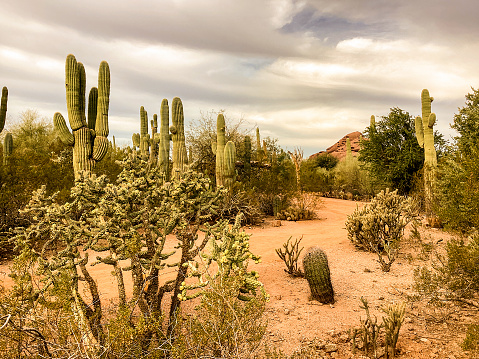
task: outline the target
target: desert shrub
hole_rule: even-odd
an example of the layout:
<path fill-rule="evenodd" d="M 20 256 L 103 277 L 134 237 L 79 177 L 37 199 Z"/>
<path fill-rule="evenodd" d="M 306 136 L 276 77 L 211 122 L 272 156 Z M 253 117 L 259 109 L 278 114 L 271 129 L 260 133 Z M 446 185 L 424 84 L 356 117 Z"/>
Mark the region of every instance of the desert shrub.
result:
<path fill-rule="evenodd" d="M 302 192 L 296 192 L 295 195 L 289 198 L 288 204 L 287 208 L 278 210 L 275 216 L 277 219 L 284 220 L 298 221 L 299 220 L 308 220 L 312 219 L 316 217 L 316 210 L 320 208 L 322 204 L 320 197 L 314 193 Z M 285 198 L 282 205 L 284 207 Z"/>
<path fill-rule="evenodd" d="M 253 189 L 246 187 L 242 182 L 236 182 L 224 196 L 223 200 L 219 203 L 218 214 L 218 218 L 226 219 L 233 221 L 239 213 L 243 214 L 242 219 L 244 224 L 256 224 L 260 222 L 264 215 L 261 209 L 261 204 L 256 193 Z"/>
<path fill-rule="evenodd" d="M 360 208 L 358 207 L 352 214 L 348 216 L 345 224 L 348 232 L 348 237 L 355 247 L 378 254 L 378 260 L 381 266 L 384 271 L 389 271 L 391 265 L 398 253 L 399 244 L 404 235 L 405 226 L 413 219 L 415 207 L 411 198 L 406 198 L 397 194 L 397 190 L 393 191 L 382 191 L 367 204 Z M 384 251 L 387 257 L 387 262 L 382 255 Z"/>
<path fill-rule="evenodd" d="M 479 351 L 479 325 L 475 324 L 473 324 L 468 327 L 466 334 L 466 336 L 461 346 L 463 350 L 473 351 L 476 355 Z"/>
<path fill-rule="evenodd" d="M 452 239 L 446 245 L 445 254 L 436 253 L 434 262 L 431 268 L 423 266 L 415 270 L 415 288 L 419 294 L 425 297 L 432 303 L 439 304 L 449 301 L 468 305 L 479 310 L 479 306 L 476 302 L 479 296 L 479 235 L 475 234 L 466 239 Z"/>
<path fill-rule="evenodd" d="M 334 183 L 333 190 L 337 193 L 351 193 L 356 198 L 372 196 L 375 188 L 369 177 L 369 172 L 363 168 L 360 167 L 358 159 L 359 158 L 354 157 L 341 160 L 332 171 L 334 174 Z"/>
<path fill-rule="evenodd" d="M 303 190 L 310 192 L 328 192 L 332 190 L 334 185 L 334 172 L 328 167 L 324 167 L 317 164 L 317 158 L 324 156 L 321 155 L 313 159 L 309 159 L 303 162 L 301 166 L 301 186 Z M 331 155 L 327 154 L 327 156 L 335 159 L 337 164 L 337 159 Z"/>
<path fill-rule="evenodd" d="M 194 313 L 181 321 L 181 333 L 175 341 L 170 358 L 204 358 L 208 357 L 223 358 L 250 358 L 259 348 L 266 329 L 266 322 L 263 316 L 267 297 L 263 293 L 259 293 L 248 301 L 243 301 L 238 299 L 242 285 L 242 275 L 238 273 L 224 277 L 219 277 L 209 282 L 201 297 L 201 303 L 195 308 Z"/>

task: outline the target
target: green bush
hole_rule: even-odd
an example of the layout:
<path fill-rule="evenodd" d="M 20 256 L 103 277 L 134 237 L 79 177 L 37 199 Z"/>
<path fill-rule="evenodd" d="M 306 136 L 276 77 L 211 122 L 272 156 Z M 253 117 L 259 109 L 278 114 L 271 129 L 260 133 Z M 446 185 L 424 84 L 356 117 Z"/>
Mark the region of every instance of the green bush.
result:
<path fill-rule="evenodd" d="M 348 237 L 355 247 L 378 254 L 378 259 L 384 271 L 389 271 L 391 265 L 397 255 L 400 242 L 404 235 L 404 230 L 407 224 L 412 220 L 414 212 L 414 204 L 411 198 L 406 198 L 397 194 L 397 190 L 393 191 L 382 191 L 367 204 L 360 208 L 358 207 L 352 214 L 348 216 L 345 224 L 348 232 Z M 387 263 L 384 259 L 382 255 L 383 251 L 387 256 Z"/>

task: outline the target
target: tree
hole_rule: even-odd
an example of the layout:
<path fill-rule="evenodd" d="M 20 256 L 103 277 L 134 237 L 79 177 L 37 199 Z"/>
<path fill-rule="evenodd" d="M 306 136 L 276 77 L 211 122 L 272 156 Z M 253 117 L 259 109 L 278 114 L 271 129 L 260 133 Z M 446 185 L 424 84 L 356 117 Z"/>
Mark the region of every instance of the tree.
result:
<path fill-rule="evenodd" d="M 363 168 L 367 168 L 376 180 L 383 183 L 384 186 L 388 186 L 398 190 L 400 194 L 408 194 L 413 187 L 415 174 L 421 169 L 424 161 L 424 151 L 418 145 L 415 135 L 415 126 L 414 119 L 406 112 L 396 107 L 391 109 L 388 116 L 383 116 L 381 120 L 374 124 L 372 123 L 365 131 L 365 139 L 362 139 L 359 159 L 362 163 Z"/>
<path fill-rule="evenodd" d="M 457 131 L 459 135 L 454 138 L 454 143 L 450 150 L 439 163 L 438 169 L 437 192 L 438 201 L 436 210 L 443 224 L 449 227 L 467 232 L 473 227 L 479 226 L 479 165 L 477 159 L 479 152 L 479 91 L 472 88 L 472 92 L 465 96 L 466 100 L 465 106 L 459 109 L 459 113 L 455 114 L 454 121 L 451 127 Z"/>

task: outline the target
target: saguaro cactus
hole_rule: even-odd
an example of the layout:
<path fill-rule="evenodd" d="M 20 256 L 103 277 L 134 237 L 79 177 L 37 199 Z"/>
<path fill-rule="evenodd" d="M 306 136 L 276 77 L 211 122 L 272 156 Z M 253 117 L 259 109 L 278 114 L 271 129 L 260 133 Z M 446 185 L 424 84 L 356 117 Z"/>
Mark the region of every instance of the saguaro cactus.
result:
<path fill-rule="evenodd" d="M 9 158 L 12 154 L 13 150 L 13 139 L 12 134 L 8 132 L 8 134 L 7 132 L 4 139 L 3 156 L 3 162 L 4 166 L 8 166 L 9 164 Z"/>
<path fill-rule="evenodd" d="M 345 160 L 349 163 L 351 162 L 353 158 L 352 153 L 350 138 L 348 136 L 346 139 L 346 155 Z"/>
<path fill-rule="evenodd" d="M 436 177 L 437 161 L 436 151 L 434 145 L 434 132 L 433 127 L 436 121 L 436 115 L 431 112 L 431 104 L 433 100 L 427 89 L 423 89 L 421 94 L 422 114 L 422 119 L 420 116 L 416 117 L 415 122 L 416 136 L 418 143 L 424 150 L 425 157 L 424 166 L 424 179 L 425 199 L 426 211 L 428 215 L 431 215 L 433 211 L 432 207 L 434 202 L 434 186 Z"/>
<path fill-rule="evenodd" d="M 247 177 L 249 178 L 251 173 L 251 148 L 252 148 L 250 136 L 245 136 L 244 141 L 244 171 Z"/>
<path fill-rule="evenodd" d="M 73 146 L 73 165 L 76 179 L 81 171 L 91 171 L 97 162 L 103 159 L 107 152 L 109 143 L 107 137 L 109 132 L 108 121 L 109 100 L 110 88 L 110 72 L 108 62 L 102 61 L 100 65 L 98 79 L 98 88 L 94 87 L 90 90 L 88 109 L 88 123 L 85 114 L 85 96 L 86 76 L 85 69 L 82 63 L 76 61 L 75 57 L 71 54 L 67 56 L 65 70 L 66 97 L 69 121 L 72 132 L 68 129 L 64 118 L 58 111 L 54 116 L 54 126 L 61 140 L 67 145 Z"/>
<path fill-rule="evenodd" d="M 3 87 L 2 90 L 1 102 L 0 109 L 0 132 L 2 132 L 5 124 L 7 109 L 8 94 L 8 90 L 7 87 Z"/>
<path fill-rule="evenodd" d="M 304 255 L 303 262 L 304 275 L 308 282 L 311 292 L 311 298 L 317 300 L 323 303 L 334 303 L 334 291 L 331 282 L 329 266 L 326 254 L 318 247 L 310 247 Z"/>
<path fill-rule="evenodd" d="M 188 163 L 187 148 L 186 150 L 184 127 L 184 120 L 183 107 L 181 99 L 177 97 L 175 97 L 172 102 L 172 125 L 170 128 L 171 136 L 173 143 L 173 166 L 172 171 L 175 178 L 179 178 L 185 170 Z"/>
<path fill-rule="evenodd" d="M 230 188 L 232 187 L 236 179 L 236 170 L 235 166 L 236 162 L 236 152 L 234 143 L 232 141 L 228 141 L 225 146 L 224 151 L 224 183 L 225 187 Z"/>
<path fill-rule="evenodd" d="M 160 170 L 164 175 L 167 180 L 169 179 L 169 157 L 170 145 L 169 122 L 169 107 L 167 99 L 163 99 L 161 104 L 160 113 L 160 138 L 158 158 L 158 166 Z"/>
<path fill-rule="evenodd" d="M 147 112 L 142 105 L 140 108 L 140 153 L 142 157 L 144 160 L 148 159 L 149 155 L 150 137 L 148 131 L 148 119 Z"/>
<path fill-rule="evenodd" d="M 225 160 L 224 155 L 226 142 L 225 139 L 225 120 L 223 114 L 218 114 L 217 119 L 217 135 L 216 146 L 212 146 L 216 156 L 216 186 L 225 186 L 225 180 L 224 176 L 225 172 Z"/>
<path fill-rule="evenodd" d="M 158 145 L 159 135 L 157 132 L 158 125 L 157 118 L 157 114 L 153 114 L 153 120 L 151 120 L 151 126 L 152 132 L 150 142 L 150 155 L 149 160 L 150 164 L 154 165 L 155 166 L 157 165 L 157 161 Z"/>

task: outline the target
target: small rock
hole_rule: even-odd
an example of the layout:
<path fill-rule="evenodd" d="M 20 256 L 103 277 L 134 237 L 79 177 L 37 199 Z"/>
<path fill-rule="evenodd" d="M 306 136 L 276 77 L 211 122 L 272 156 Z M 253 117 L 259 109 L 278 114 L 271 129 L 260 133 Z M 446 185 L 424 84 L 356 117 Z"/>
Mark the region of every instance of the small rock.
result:
<path fill-rule="evenodd" d="M 404 322 L 407 323 L 412 323 L 412 319 L 409 317 L 405 317 Z"/>
<path fill-rule="evenodd" d="M 380 300 L 384 300 L 384 298 L 385 297 L 381 296 L 377 299 Z"/>
<path fill-rule="evenodd" d="M 329 353 L 336 352 L 338 350 L 338 346 L 336 344 L 332 343 L 327 343 L 329 344 L 326 344 L 324 348 L 325 352 Z"/>
<path fill-rule="evenodd" d="M 385 353 L 385 348 L 381 347 L 377 349 L 377 354 L 376 352 L 377 358 L 381 358 L 381 357 L 385 356 L 386 352 Z"/>
<path fill-rule="evenodd" d="M 333 358 L 338 358 L 338 353 L 336 352 L 332 352 L 331 354 L 330 352 L 330 357 Z"/>
<path fill-rule="evenodd" d="M 424 343 L 429 343 L 429 340 L 426 338 L 421 338 L 420 341 Z"/>
<path fill-rule="evenodd" d="M 349 340 L 349 336 L 346 334 L 342 334 L 339 338 L 341 342 L 348 342 Z"/>
<path fill-rule="evenodd" d="M 285 310 L 284 308 L 284 313 L 285 315 L 289 315 L 290 314 L 290 310 L 286 308 Z"/>
<path fill-rule="evenodd" d="M 364 272 L 368 273 L 373 272 L 368 268 L 364 268 Z"/>
<path fill-rule="evenodd" d="M 281 220 L 273 220 L 272 222 L 272 226 L 275 227 L 280 227 L 281 225 Z"/>
<path fill-rule="evenodd" d="M 281 300 L 282 298 L 282 296 L 280 295 L 276 295 L 275 298 L 277 300 Z"/>

